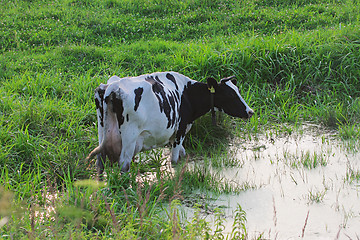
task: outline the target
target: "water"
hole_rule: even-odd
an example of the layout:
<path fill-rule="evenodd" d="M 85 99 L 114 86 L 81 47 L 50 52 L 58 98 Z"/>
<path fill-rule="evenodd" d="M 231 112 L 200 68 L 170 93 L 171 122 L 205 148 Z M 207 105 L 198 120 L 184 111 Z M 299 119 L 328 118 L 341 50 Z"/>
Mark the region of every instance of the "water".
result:
<path fill-rule="evenodd" d="M 251 189 L 243 190 L 238 194 L 226 194 L 218 196 L 216 200 L 209 204 L 224 207 L 225 219 L 225 231 L 230 232 L 233 221 L 233 212 L 239 203 L 247 215 L 247 228 L 250 239 L 261 236 L 266 239 L 355 239 L 360 238 L 360 184 L 358 180 L 351 181 L 349 175 L 352 172 L 360 174 L 360 154 L 357 143 L 348 146 L 334 137 L 328 132 L 318 132 L 308 125 L 303 134 L 291 134 L 290 136 L 276 137 L 263 136 L 256 140 L 244 142 L 235 141 L 229 149 L 237 160 L 242 163 L 240 167 L 212 169 L 213 173 L 218 174 L 236 186 L 251 186 Z M 207 213 L 206 218 L 211 221 L 213 216 Z M 191 218 L 193 210 L 187 209 Z M 313 164 L 303 163 L 306 159 Z"/>

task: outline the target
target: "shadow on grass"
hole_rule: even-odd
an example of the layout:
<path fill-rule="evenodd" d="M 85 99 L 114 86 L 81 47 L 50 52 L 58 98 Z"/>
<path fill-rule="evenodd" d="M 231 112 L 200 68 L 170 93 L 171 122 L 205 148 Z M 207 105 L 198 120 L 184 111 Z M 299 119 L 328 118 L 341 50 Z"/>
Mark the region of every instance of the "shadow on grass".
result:
<path fill-rule="evenodd" d="M 224 120 L 225 116 L 221 113 L 216 113 L 216 118 L 217 124 L 213 126 L 210 114 L 204 116 L 195 121 L 190 131 L 185 139 L 184 143 L 184 147 L 190 156 L 196 156 L 200 157 L 205 156 L 210 156 L 211 152 L 221 152 L 225 151 L 229 145 L 230 140 L 233 134 L 229 126 L 225 126 L 225 122 Z"/>

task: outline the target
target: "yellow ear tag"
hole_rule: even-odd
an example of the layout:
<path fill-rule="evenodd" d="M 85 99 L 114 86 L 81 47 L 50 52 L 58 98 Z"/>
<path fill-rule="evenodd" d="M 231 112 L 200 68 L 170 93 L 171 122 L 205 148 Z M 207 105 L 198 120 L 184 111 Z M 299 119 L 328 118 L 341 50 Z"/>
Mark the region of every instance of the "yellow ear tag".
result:
<path fill-rule="evenodd" d="M 215 88 L 212 86 L 213 87 L 209 88 L 210 93 L 215 93 Z"/>

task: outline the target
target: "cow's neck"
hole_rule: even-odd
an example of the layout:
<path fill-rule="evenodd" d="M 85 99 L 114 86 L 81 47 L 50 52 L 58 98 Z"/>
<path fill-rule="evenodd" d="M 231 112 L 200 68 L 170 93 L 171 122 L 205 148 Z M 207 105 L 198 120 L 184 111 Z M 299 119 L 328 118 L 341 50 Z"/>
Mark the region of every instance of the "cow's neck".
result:
<path fill-rule="evenodd" d="M 190 115 L 188 116 L 189 122 L 192 122 L 198 118 L 202 116 L 211 110 L 212 106 L 211 101 L 211 94 L 208 88 L 207 84 L 198 82 L 197 83 L 190 85 L 184 92 L 184 94 L 186 98 L 189 103 L 189 111 L 186 113 Z"/>

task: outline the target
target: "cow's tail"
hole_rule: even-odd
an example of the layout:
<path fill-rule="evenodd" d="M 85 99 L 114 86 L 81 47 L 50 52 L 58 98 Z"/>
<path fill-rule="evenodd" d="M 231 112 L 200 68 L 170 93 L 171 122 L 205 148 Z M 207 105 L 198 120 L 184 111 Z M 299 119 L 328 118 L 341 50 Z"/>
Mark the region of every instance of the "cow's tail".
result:
<path fill-rule="evenodd" d="M 97 108 L 100 109 L 104 107 L 103 105 L 104 97 L 105 92 L 108 86 L 108 84 L 103 84 L 101 83 L 99 87 L 95 89 L 95 103 Z M 96 155 L 102 151 L 102 147 L 100 146 L 103 144 L 100 144 L 100 145 L 93 149 L 90 153 L 86 158 L 85 160 L 87 161 L 91 159 Z M 98 126 L 100 126 L 101 122 L 101 118 L 103 118 L 103 112 L 104 111 L 98 110 L 97 109 Z M 102 116 L 99 117 L 99 115 L 102 115 Z"/>
<path fill-rule="evenodd" d="M 91 159 L 102 151 L 103 147 L 103 144 L 102 144 L 98 146 L 90 152 L 90 153 L 86 158 L 85 160 L 87 161 Z"/>
<path fill-rule="evenodd" d="M 86 158 L 85 160 L 87 161 L 91 159 L 95 156 L 103 151 L 107 136 L 108 135 L 106 130 L 108 126 L 107 127 L 108 121 L 108 113 L 109 115 L 108 109 L 112 109 L 113 108 L 112 103 L 115 96 L 114 92 L 113 94 L 112 92 L 109 96 L 111 100 L 106 102 L 108 103 L 103 105 L 104 109 L 103 118 L 104 116 L 104 121 L 103 138 L 101 143 L 95 148 L 94 148 Z"/>

